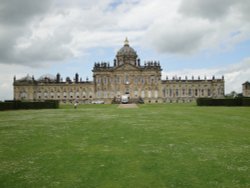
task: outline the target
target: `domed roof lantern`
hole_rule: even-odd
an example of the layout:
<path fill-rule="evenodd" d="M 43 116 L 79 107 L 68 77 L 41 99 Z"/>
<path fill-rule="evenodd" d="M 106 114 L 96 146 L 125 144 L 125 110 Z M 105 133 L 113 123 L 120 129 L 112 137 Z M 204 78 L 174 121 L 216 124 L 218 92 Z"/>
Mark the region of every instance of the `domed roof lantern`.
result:
<path fill-rule="evenodd" d="M 127 36 L 124 42 L 124 46 L 129 46 L 129 42 Z"/>

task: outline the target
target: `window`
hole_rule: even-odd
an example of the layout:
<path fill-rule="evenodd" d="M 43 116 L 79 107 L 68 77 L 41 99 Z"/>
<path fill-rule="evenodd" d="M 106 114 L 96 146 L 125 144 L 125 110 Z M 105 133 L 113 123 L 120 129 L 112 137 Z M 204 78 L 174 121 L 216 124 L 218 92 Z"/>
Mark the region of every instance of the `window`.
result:
<path fill-rule="evenodd" d="M 145 97 L 145 93 L 143 89 L 141 92 L 141 97 L 144 98 Z"/>
<path fill-rule="evenodd" d="M 195 96 L 198 96 L 198 91 L 199 90 L 195 89 Z"/>
<path fill-rule="evenodd" d="M 98 91 L 97 93 L 97 97 L 100 98 L 101 98 L 101 91 Z"/>
<path fill-rule="evenodd" d="M 116 76 L 115 78 L 115 82 L 118 83 L 119 83 L 119 76 Z"/>
<path fill-rule="evenodd" d="M 182 95 L 185 96 L 185 89 L 182 89 Z"/>
<path fill-rule="evenodd" d="M 78 99 L 79 97 L 79 92 L 75 92 L 77 93 L 75 94 Z"/>
<path fill-rule="evenodd" d="M 137 77 L 134 78 L 134 83 L 137 84 Z"/>
<path fill-rule="evenodd" d="M 148 93 L 148 97 L 151 98 L 151 91 L 149 89 Z"/>
<path fill-rule="evenodd" d="M 138 91 L 136 89 L 134 92 L 134 96 L 137 97 L 138 97 Z"/>
<path fill-rule="evenodd" d="M 41 94 L 40 90 L 37 94 L 37 96 L 40 100 L 41 98 Z"/>
<path fill-rule="evenodd" d="M 86 92 L 84 90 L 82 94 L 83 98 L 86 98 Z"/>
<path fill-rule="evenodd" d="M 92 92 L 90 90 L 89 94 L 89 98 L 92 98 Z"/>
<path fill-rule="evenodd" d="M 193 90 L 189 89 L 189 96 L 192 96 L 192 91 Z"/>
<path fill-rule="evenodd" d="M 128 84 L 129 82 L 129 77 L 126 73 L 125 78 L 125 83 Z"/>
<path fill-rule="evenodd" d="M 211 91 L 212 90 L 208 89 L 208 96 L 211 96 Z"/>
<path fill-rule="evenodd" d="M 163 95 L 163 97 L 166 97 L 166 91 L 165 87 L 162 91 Z"/>
<path fill-rule="evenodd" d="M 151 83 L 154 83 L 154 76 L 151 76 Z"/>
<path fill-rule="evenodd" d="M 155 98 L 158 98 L 158 91 L 156 89 L 154 93 Z"/>
<path fill-rule="evenodd" d="M 21 91 L 20 97 L 21 95 L 21 99 L 26 99 L 27 98 L 27 94 L 24 90 L 22 93 Z"/>
<path fill-rule="evenodd" d="M 108 96 L 108 94 L 106 90 L 104 93 L 104 98 L 107 98 Z"/>

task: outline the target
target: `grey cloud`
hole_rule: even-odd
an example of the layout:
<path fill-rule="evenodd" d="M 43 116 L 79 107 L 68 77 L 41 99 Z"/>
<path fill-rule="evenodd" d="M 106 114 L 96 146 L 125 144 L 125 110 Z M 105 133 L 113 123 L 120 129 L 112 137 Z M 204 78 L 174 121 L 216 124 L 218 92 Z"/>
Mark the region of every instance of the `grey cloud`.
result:
<path fill-rule="evenodd" d="M 15 46 L 14 41 L 10 39 L 10 35 L 6 40 L 5 44 L 8 44 L 8 47 L 0 46 L 0 50 L 1 48 L 3 49 L 0 53 L 1 61 L 8 64 L 20 64 L 28 66 L 38 66 L 42 62 L 57 61 L 61 61 L 65 59 L 66 58 L 74 56 L 70 49 L 65 46 L 65 44 L 69 44 L 71 42 L 72 38 L 69 31 L 61 28 L 55 31 L 54 35 L 44 39 L 38 38 L 37 38 L 30 40 L 31 44 L 27 47 L 23 48 L 19 48 Z M 15 33 L 12 34 L 15 35 Z"/>
<path fill-rule="evenodd" d="M 179 8 L 179 12 L 182 14 L 190 16 L 196 16 L 204 18 L 213 20 L 215 19 L 219 19 L 225 16 L 229 13 L 231 7 L 239 1 L 237 0 L 191 0 L 183 0 Z"/>
<path fill-rule="evenodd" d="M 212 20 L 210 21 L 218 20 L 222 19 L 226 17 L 230 14 L 234 14 L 236 13 L 240 15 L 243 19 L 248 20 L 250 19 L 250 10 L 249 12 L 250 6 L 250 1 L 242 0 L 190 0 L 182 0 L 182 2 L 180 5 L 179 9 L 179 13 L 180 13 L 186 16 L 196 17 L 200 17 L 202 18 Z"/>
<path fill-rule="evenodd" d="M 0 35 L 0 63 L 8 61 L 13 55 L 14 46 L 16 42 L 16 39 L 21 35 L 23 35 L 26 29 L 22 27 L 18 26 L 1 26 L 0 24 L 0 30 L 1 28 Z"/>
<path fill-rule="evenodd" d="M 250 16 L 250 10 L 249 12 L 250 8 L 250 1 L 246 1 L 248 2 L 243 2 L 238 4 L 237 8 L 239 13 L 241 13 L 243 19 L 249 24 Z"/>
<path fill-rule="evenodd" d="M 77 47 L 69 47 L 74 37 L 71 33 L 79 33 L 79 31 L 93 30 L 96 31 L 101 28 L 104 28 L 113 23 L 112 18 L 107 18 L 102 15 L 102 8 L 109 4 L 111 0 L 95 0 L 91 1 L 85 0 L 74 0 L 70 1 L 66 0 L 43 0 L 39 1 L 31 0 L 2 0 L 0 3 L 0 64 L 20 64 L 30 66 L 38 66 L 45 62 L 49 62 L 62 61 L 69 57 L 73 57 L 73 52 Z M 61 17 L 65 17 L 65 24 L 62 20 Z M 77 44 L 76 40 L 74 40 L 73 44 Z"/>
<path fill-rule="evenodd" d="M 66 46 L 64 45 L 70 43 L 72 39 L 69 32 L 65 31 L 62 31 L 64 32 L 57 30 L 54 35 L 48 38 L 44 39 L 35 39 L 31 41 L 32 45 L 27 48 L 20 50 L 16 51 L 15 56 L 16 56 L 16 61 L 18 61 L 18 59 L 17 58 L 22 57 L 24 58 L 19 59 L 19 63 L 34 66 L 41 62 L 56 61 L 61 61 L 65 59 L 66 58 L 74 56 L 70 49 Z"/>
<path fill-rule="evenodd" d="M 193 52 L 197 50 L 201 43 L 202 42 L 203 34 L 198 32 L 194 32 L 192 33 L 187 34 L 181 33 L 177 34 L 171 33 L 166 33 L 159 37 L 158 37 L 152 41 L 155 45 L 158 51 L 162 52 L 166 52 L 174 54 L 188 54 Z"/>
<path fill-rule="evenodd" d="M 162 53 L 179 54 L 177 55 L 190 54 L 199 50 L 203 43 L 204 38 L 211 33 L 210 25 L 206 23 L 202 23 L 198 24 L 192 20 L 181 20 L 177 19 L 170 24 L 161 23 L 152 26 L 146 35 L 146 41 L 149 41 L 149 44 L 153 46 L 156 50 Z"/>
<path fill-rule="evenodd" d="M 20 44 L 20 38 L 29 38 L 32 34 L 30 24 L 42 19 L 46 14 L 52 4 L 52 0 L 35 1 L 33 0 L 2 0 L 0 3 L 0 64 L 20 64 L 30 66 L 38 66 L 39 62 L 50 61 L 55 61 L 62 60 L 68 57 L 72 56 L 72 52 L 66 48 L 64 44 L 68 44 L 72 39 L 70 35 L 68 30 L 64 30 L 64 28 L 59 28 L 51 37 L 43 39 L 39 38 L 31 39 L 28 41 L 32 44 L 26 48 L 18 48 L 17 44 Z"/>
<path fill-rule="evenodd" d="M 0 5 L 0 23 L 5 24 L 23 24 L 30 20 L 33 16 L 44 12 L 48 10 L 51 2 L 51 0 L 43 0 L 39 1 L 29 0 L 1 0 Z"/>
<path fill-rule="evenodd" d="M 186 55 L 194 52 L 198 52 L 202 50 L 225 50 L 225 46 L 229 48 L 249 38 L 250 24 L 249 25 L 250 15 L 250 1 L 242 0 L 182 0 L 177 9 L 177 20 L 172 19 L 169 21 L 161 21 L 161 24 L 152 24 L 146 33 L 146 40 L 150 40 L 153 47 L 160 52 L 165 53 Z M 231 35 L 237 32 L 237 35 Z"/>

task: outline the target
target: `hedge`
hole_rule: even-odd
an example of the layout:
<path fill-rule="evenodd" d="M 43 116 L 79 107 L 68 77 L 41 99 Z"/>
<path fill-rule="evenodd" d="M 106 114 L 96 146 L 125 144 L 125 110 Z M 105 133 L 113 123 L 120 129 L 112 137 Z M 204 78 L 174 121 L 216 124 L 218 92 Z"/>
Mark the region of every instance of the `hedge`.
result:
<path fill-rule="evenodd" d="M 198 106 L 250 106 L 250 98 L 245 98 L 241 97 L 243 98 L 226 99 L 220 99 L 204 98 L 198 98 L 196 101 Z"/>
<path fill-rule="evenodd" d="M 250 106 L 250 98 L 242 98 L 242 106 Z"/>
<path fill-rule="evenodd" d="M 10 110 L 27 109 L 52 109 L 59 108 L 59 101 L 53 100 L 54 101 L 50 100 L 52 101 L 36 102 L 29 102 L 13 101 L 9 101 L 1 102 L 0 105 L 0 110 Z"/>

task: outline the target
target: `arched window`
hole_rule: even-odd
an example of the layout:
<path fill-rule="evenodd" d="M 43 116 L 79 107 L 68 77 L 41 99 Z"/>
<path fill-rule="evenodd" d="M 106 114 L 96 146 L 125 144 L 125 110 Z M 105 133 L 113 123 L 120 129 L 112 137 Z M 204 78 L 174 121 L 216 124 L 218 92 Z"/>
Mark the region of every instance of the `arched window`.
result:
<path fill-rule="evenodd" d="M 74 93 L 71 91 L 69 94 L 70 98 L 74 98 Z"/>
<path fill-rule="evenodd" d="M 155 90 L 154 95 L 155 98 L 158 98 L 158 92 L 159 91 Z"/>
<path fill-rule="evenodd" d="M 148 90 L 148 98 L 151 98 L 151 90 Z"/>
<path fill-rule="evenodd" d="M 63 93 L 64 98 L 67 98 L 67 94 L 68 93 L 64 92 Z"/>
<path fill-rule="evenodd" d="M 76 94 L 76 98 L 79 98 L 80 96 L 79 92 L 76 92 L 75 96 Z"/>
<path fill-rule="evenodd" d="M 138 97 L 138 91 L 136 89 L 134 92 L 134 97 Z"/>
<path fill-rule="evenodd" d="M 145 91 L 143 89 L 141 92 L 141 97 L 144 98 L 145 96 Z"/>

